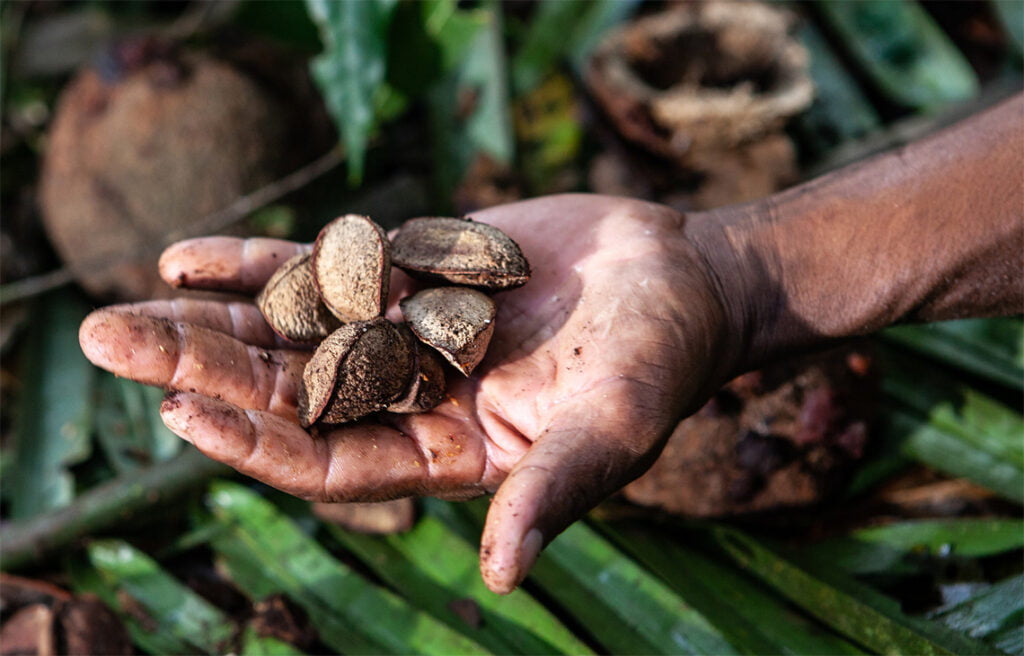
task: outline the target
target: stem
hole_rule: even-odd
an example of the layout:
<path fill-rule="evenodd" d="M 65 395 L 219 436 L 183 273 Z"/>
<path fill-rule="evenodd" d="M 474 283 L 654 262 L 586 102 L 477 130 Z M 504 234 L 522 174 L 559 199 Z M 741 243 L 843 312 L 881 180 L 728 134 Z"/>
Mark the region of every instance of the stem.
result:
<path fill-rule="evenodd" d="M 189 445 L 180 455 L 173 459 L 114 479 L 79 496 L 71 504 L 53 512 L 22 521 L 4 524 L 0 566 L 5 571 L 21 569 L 41 560 L 54 552 L 67 547 L 84 537 L 125 521 L 130 516 L 177 497 L 204 484 L 209 478 L 230 473 L 230 468 L 207 457 Z"/>

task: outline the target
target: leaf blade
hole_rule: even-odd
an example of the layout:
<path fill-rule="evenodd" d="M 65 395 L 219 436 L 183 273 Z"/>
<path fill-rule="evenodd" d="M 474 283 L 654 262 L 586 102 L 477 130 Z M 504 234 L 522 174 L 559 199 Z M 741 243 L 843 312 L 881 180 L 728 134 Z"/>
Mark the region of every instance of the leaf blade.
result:
<path fill-rule="evenodd" d="M 638 527 L 602 523 L 598 526 L 622 548 L 663 579 L 687 601 L 704 613 L 734 645 L 748 653 L 811 654 L 860 654 L 865 653 L 851 643 L 824 630 L 805 617 L 792 612 L 784 600 L 771 594 L 737 571 L 718 563 L 695 550 L 684 547 L 679 541 L 670 539 L 661 531 L 642 530 Z"/>
<path fill-rule="evenodd" d="M 329 646 L 346 652 L 383 653 L 414 652 L 428 654 L 469 653 L 486 653 L 483 647 L 424 613 L 409 606 L 394 594 L 370 584 L 328 553 L 321 545 L 300 531 L 293 522 L 266 500 L 238 485 L 220 481 L 211 486 L 208 503 L 215 516 L 233 525 L 235 555 L 249 559 L 250 570 L 260 566 L 273 587 L 286 592 L 306 610 L 326 641 L 333 638 Z M 223 554 L 223 536 L 214 539 L 214 548 Z"/>
<path fill-rule="evenodd" d="M 306 0 L 307 10 L 318 28 L 325 50 L 310 62 L 310 69 L 344 142 L 349 160 L 349 179 L 354 185 L 362 180 L 365 164 L 365 155 L 370 135 L 375 126 L 375 102 L 385 79 L 387 55 L 387 27 L 397 0 L 364 0 L 349 2 L 332 2 L 328 0 Z"/>
<path fill-rule="evenodd" d="M 87 549 L 90 561 L 107 583 L 116 587 L 118 599 L 122 600 L 127 595 L 140 606 L 130 612 L 144 612 L 156 625 L 154 632 L 168 633 L 194 651 L 211 654 L 221 653 L 236 633 L 236 628 L 220 610 L 169 575 L 152 559 L 122 540 L 110 539 L 93 542 Z M 126 613 L 130 610 L 122 603 L 121 610 Z"/>
<path fill-rule="evenodd" d="M 738 652 L 707 619 L 651 574 L 584 523 L 578 521 L 556 538 L 542 553 L 528 579 L 538 585 L 591 632 L 596 640 L 612 653 L 705 653 L 730 654 Z M 480 522 L 487 506 L 471 502 L 454 506 L 449 504 L 437 514 L 455 530 L 465 535 L 478 535 Z"/>
<path fill-rule="evenodd" d="M 885 653 L 944 654 L 987 654 L 993 650 L 983 643 L 955 633 L 937 623 L 910 617 L 902 613 L 895 601 L 852 579 L 846 577 L 826 563 L 817 563 L 805 555 L 797 561 L 737 530 L 717 528 L 711 532 L 716 542 L 740 564 L 796 604 L 838 632 L 874 651 Z"/>
<path fill-rule="evenodd" d="M 497 652 L 520 653 L 590 653 L 590 649 L 567 629 L 543 606 L 521 589 L 504 596 L 495 595 L 488 590 L 479 575 L 476 550 L 431 514 L 429 508 L 439 502 L 426 500 L 427 512 L 409 532 L 380 538 L 363 535 L 329 526 L 330 533 L 375 571 L 374 572 L 406 597 L 450 625 Z M 472 601 L 481 612 L 481 625 L 473 629 L 452 611 L 448 604 L 458 601 Z"/>
<path fill-rule="evenodd" d="M 67 505 L 74 497 L 73 480 L 66 466 L 83 461 L 91 453 L 92 393 L 96 370 L 83 355 L 78 345 L 78 326 L 90 309 L 80 297 L 68 291 L 59 291 L 38 299 L 33 307 L 30 323 L 39 328 L 30 332 L 23 353 L 24 359 L 22 364 L 23 388 L 18 403 L 18 412 L 14 433 L 14 456 L 16 464 L 8 488 L 11 518 L 23 519 Z"/>

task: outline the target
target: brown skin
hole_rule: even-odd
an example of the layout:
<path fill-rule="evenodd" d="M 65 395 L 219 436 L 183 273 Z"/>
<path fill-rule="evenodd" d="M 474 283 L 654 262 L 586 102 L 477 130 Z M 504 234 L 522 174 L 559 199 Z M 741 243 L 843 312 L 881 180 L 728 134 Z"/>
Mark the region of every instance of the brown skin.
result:
<path fill-rule="evenodd" d="M 528 572 L 540 548 L 591 507 L 648 468 L 675 425 L 730 377 L 775 358 L 898 322 L 1022 312 L 1022 297 L 1024 104 L 1019 97 L 919 144 L 891 153 L 757 203 L 685 217 L 665 207 L 628 199 L 581 195 L 552 196 L 488 209 L 472 216 L 502 229 L 518 242 L 535 270 L 528 286 L 499 295 L 495 334 L 488 355 L 471 377 L 451 376 L 450 398 L 428 414 L 391 416 L 312 437 L 295 421 L 296 387 L 309 352 L 278 347 L 271 336 L 254 329 L 243 311 L 213 304 L 188 309 L 157 305 L 112 307 L 92 313 L 80 328 L 81 347 L 93 362 L 124 376 L 176 390 L 161 408 L 166 425 L 210 456 L 294 495 L 323 501 L 384 499 L 419 494 L 461 499 L 496 490 L 482 538 L 481 570 L 491 590 L 509 593 Z M 209 289 L 252 290 L 302 245 L 260 239 L 258 243 L 212 238 L 183 242 L 165 251 L 160 268 L 166 280 Z M 395 302 L 416 286 L 397 270 L 392 276 L 392 320 Z"/>

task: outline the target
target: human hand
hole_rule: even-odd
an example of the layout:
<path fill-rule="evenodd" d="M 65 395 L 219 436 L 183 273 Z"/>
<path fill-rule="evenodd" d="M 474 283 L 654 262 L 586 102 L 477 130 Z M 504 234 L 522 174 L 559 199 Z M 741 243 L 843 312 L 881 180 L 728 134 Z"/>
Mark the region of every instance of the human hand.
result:
<path fill-rule="evenodd" d="M 679 420 L 697 408 L 733 371 L 728 321 L 709 272 L 683 216 L 666 207 L 629 199 L 561 194 L 475 212 L 472 218 L 499 227 L 517 241 L 534 269 L 527 286 L 494 296 L 499 309 L 489 354 L 469 378 L 450 373 L 447 401 L 428 413 L 413 415 L 380 414 L 375 418 L 311 433 L 298 426 L 295 403 L 303 366 L 312 353 L 277 339 L 252 304 L 238 301 L 154 301 L 97 310 L 82 323 L 79 340 L 89 360 L 119 375 L 172 390 L 160 410 L 167 427 L 213 458 L 295 496 L 323 501 L 362 501 L 422 495 L 459 499 L 496 491 L 481 540 L 481 569 L 486 584 L 497 593 L 509 593 L 527 574 L 544 543 L 648 467 Z M 185 241 L 168 248 L 161 261 L 161 275 L 173 285 L 250 293 L 257 291 L 280 263 L 307 246 L 276 240 L 243 240 L 217 237 Z M 397 269 L 393 274 L 389 319 L 400 320 L 396 302 L 416 285 Z"/>

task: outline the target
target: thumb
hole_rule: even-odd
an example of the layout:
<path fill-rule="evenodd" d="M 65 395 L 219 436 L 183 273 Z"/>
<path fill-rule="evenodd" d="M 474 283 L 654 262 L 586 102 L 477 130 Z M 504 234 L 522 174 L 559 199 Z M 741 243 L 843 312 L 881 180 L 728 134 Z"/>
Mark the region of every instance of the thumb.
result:
<path fill-rule="evenodd" d="M 627 434 L 629 444 L 637 445 L 636 433 L 596 434 L 589 429 L 600 424 L 592 419 L 574 427 L 547 430 L 531 447 L 497 490 L 489 509 L 481 542 L 481 572 L 486 585 L 497 594 L 508 594 L 525 578 L 543 546 L 598 503 L 637 476 L 652 462 L 659 442 L 656 435 L 646 441 L 650 448 L 627 448 L 622 437 Z"/>

